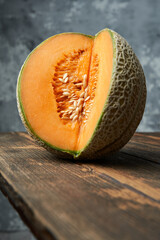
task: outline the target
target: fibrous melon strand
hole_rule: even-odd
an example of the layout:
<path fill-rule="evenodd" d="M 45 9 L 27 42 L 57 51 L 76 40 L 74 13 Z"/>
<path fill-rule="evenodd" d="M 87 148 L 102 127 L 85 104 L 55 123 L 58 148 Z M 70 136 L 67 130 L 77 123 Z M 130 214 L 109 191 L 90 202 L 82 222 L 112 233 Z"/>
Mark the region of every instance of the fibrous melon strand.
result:
<path fill-rule="evenodd" d="M 99 66 L 99 61 L 98 54 L 94 54 L 92 57 L 92 59 L 90 71 L 89 75 L 88 90 L 88 94 L 90 97 L 90 101 L 87 102 L 85 107 L 86 109 L 86 111 L 90 112 L 91 110 L 92 105 L 95 97 L 95 93 L 97 85 L 98 76 Z"/>
<path fill-rule="evenodd" d="M 87 54 L 88 49 L 79 49 L 78 51 L 74 51 L 67 54 L 63 54 L 62 59 L 58 61 L 55 67 L 55 71 L 52 84 L 53 89 L 57 104 L 57 111 L 59 115 L 60 119 L 62 119 L 64 124 L 67 124 L 68 121 L 77 121 L 81 122 L 82 121 L 85 123 L 91 110 L 92 104 L 95 96 L 95 92 L 97 83 L 98 73 L 99 62 L 97 54 L 92 57 L 92 68 L 88 74 L 86 73 L 78 72 L 77 69 L 81 67 L 82 63 L 85 64 L 83 60 L 84 54 Z"/>

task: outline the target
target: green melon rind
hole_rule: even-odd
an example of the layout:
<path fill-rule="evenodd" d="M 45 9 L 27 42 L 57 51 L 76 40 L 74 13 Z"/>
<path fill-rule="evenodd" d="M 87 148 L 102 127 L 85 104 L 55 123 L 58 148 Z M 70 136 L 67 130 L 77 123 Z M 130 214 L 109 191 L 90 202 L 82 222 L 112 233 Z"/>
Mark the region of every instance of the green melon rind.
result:
<path fill-rule="evenodd" d="M 103 110 L 95 130 L 92 136 L 85 149 L 81 153 L 79 157 L 83 159 L 89 159 L 101 157 L 106 154 L 116 151 L 123 147 L 129 140 L 133 135 L 139 123 L 142 118 L 145 106 L 146 98 L 146 91 L 145 78 L 144 73 L 139 61 L 136 56 L 131 47 L 124 38 L 117 33 L 109 29 L 105 29 L 101 31 L 107 31 L 110 33 L 113 43 L 113 56 L 114 54 L 112 77 L 110 87 Z M 119 104 L 120 113 L 116 115 L 115 113 L 112 117 L 109 114 L 113 108 L 114 104 Z M 130 98 L 124 97 L 125 109 L 120 105 L 120 101 L 122 90 L 124 90 L 124 94 L 128 94 Z M 125 84 L 125 89 L 118 84 L 122 82 Z M 120 129 L 118 133 L 114 133 L 114 129 L 118 130 L 118 125 Z M 117 119 L 117 123 L 111 124 L 112 119 L 114 123 Z M 117 92 L 117 101 L 115 97 L 116 90 Z M 124 56 L 121 60 L 121 53 Z M 124 125 L 123 121 L 127 123 Z"/>
<path fill-rule="evenodd" d="M 88 150 L 90 147 L 90 145 L 94 137 L 96 137 L 96 134 L 99 127 L 100 123 L 102 120 L 103 115 L 105 111 L 105 107 L 107 103 L 108 98 L 112 83 L 113 79 L 112 77 L 110 87 L 108 92 L 104 106 L 101 114 L 98 121 L 97 120 L 97 124 L 91 138 L 90 138 L 85 147 L 83 150 L 79 151 L 80 152 L 76 154 L 75 157 L 78 158 L 83 152 L 88 151 Z M 104 29 L 99 32 L 95 35 L 95 39 L 101 32 L 106 31 L 108 31 L 111 37 L 113 46 L 113 64 L 112 73 L 113 73 L 115 69 L 116 59 L 116 51 L 113 37 L 113 33 L 109 30 L 111 29 L 106 29 L 108 28 Z M 82 157 L 83 159 L 83 156 Z"/>
<path fill-rule="evenodd" d="M 140 80 L 141 84 L 139 92 L 139 96 L 137 98 L 137 103 L 132 117 L 127 127 L 119 137 L 114 142 L 109 145 L 108 145 L 102 149 L 101 149 L 97 152 L 97 156 L 101 157 L 99 156 L 106 155 L 109 151 L 109 153 L 114 152 L 121 149 L 131 138 L 134 134 L 143 116 L 144 111 L 146 102 L 147 92 L 145 78 L 143 70 L 139 61 L 135 54 L 134 54 L 136 61 L 139 66 L 141 72 L 141 76 Z M 127 41 L 123 38 L 118 34 L 112 31 L 115 35 L 119 36 L 125 41 Z"/>
<path fill-rule="evenodd" d="M 21 80 L 23 72 L 24 69 L 26 64 L 33 52 L 47 41 L 52 38 L 56 37 L 60 35 L 67 34 L 77 34 L 85 36 L 85 37 L 94 38 L 93 36 L 79 33 L 66 32 L 68 33 L 61 33 L 50 37 L 41 43 L 35 48 L 32 51 L 28 56 L 22 66 L 18 76 L 17 83 L 16 93 L 17 97 L 17 103 L 19 114 L 24 125 L 27 131 L 30 135 L 33 138 L 42 146 L 51 151 L 54 153 L 56 153 L 62 157 L 66 157 L 66 153 L 70 159 L 70 155 L 75 156 L 80 153 L 78 152 L 80 151 L 73 151 L 66 149 L 62 149 L 52 145 L 43 139 L 38 136 L 33 129 L 30 124 L 25 113 L 21 99 Z"/>

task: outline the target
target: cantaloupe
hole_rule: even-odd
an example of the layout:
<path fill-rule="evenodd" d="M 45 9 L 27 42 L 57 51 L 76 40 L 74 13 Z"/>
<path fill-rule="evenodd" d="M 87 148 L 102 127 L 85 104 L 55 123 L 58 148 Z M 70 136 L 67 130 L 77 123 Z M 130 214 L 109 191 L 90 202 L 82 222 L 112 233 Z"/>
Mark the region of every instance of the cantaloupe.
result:
<path fill-rule="evenodd" d="M 99 157 L 118 150 L 127 143 L 134 133 L 143 115 L 146 99 L 146 89 L 145 78 L 142 67 L 132 49 L 125 39 L 115 32 L 109 29 L 104 29 L 94 36 L 90 36 L 78 33 L 65 33 L 53 36 L 43 42 L 30 53 L 23 65 L 18 76 L 17 91 L 17 99 L 19 112 L 22 120 L 29 134 L 40 144 L 60 157 L 69 157 L 89 159 Z"/>

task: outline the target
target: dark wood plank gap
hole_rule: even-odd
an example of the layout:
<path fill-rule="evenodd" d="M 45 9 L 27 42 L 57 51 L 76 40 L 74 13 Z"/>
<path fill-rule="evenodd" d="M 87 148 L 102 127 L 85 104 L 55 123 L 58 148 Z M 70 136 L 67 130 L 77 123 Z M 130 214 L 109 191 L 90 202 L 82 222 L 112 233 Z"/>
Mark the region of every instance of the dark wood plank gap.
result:
<path fill-rule="evenodd" d="M 144 159 L 154 162 L 159 164 L 160 162 L 160 150 L 157 148 L 156 147 L 154 148 L 150 146 L 139 144 L 133 143 L 132 142 L 128 143 L 121 151 L 124 153 L 128 153 L 127 154 L 131 155 Z"/>
<path fill-rule="evenodd" d="M 135 134 L 145 135 L 150 136 L 155 136 L 160 137 L 160 132 L 135 132 Z"/>

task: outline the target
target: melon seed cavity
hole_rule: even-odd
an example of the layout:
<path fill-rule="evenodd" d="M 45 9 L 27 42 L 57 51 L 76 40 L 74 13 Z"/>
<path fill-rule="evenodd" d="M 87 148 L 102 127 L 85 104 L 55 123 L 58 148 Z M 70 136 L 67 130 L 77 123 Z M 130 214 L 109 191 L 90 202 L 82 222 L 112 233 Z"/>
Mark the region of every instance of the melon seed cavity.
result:
<path fill-rule="evenodd" d="M 98 61 L 98 57 L 96 54 L 93 58 L 92 63 L 92 68 L 90 72 L 90 76 L 86 73 L 81 74 L 77 75 L 77 69 L 81 63 L 81 59 L 83 55 L 87 50 L 83 50 L 79 49 L 81 50 L 75 51 L 70 55 L 65 54 L 55 67 L 55 71 L 52 84 L 54 94 L 56 98 L 57 107 L 57 111 L 60 118 L 64 124 L 77 122 L 86 124 L 93 102 L 95 96 L 95 92 L 97 81 Z M 93 83 L 89 87 L 88 78 L 90 77 L 91 82 Z"/>

